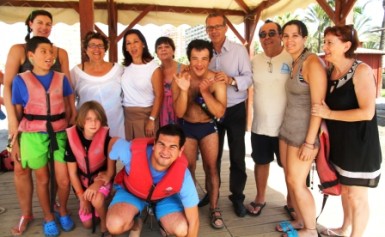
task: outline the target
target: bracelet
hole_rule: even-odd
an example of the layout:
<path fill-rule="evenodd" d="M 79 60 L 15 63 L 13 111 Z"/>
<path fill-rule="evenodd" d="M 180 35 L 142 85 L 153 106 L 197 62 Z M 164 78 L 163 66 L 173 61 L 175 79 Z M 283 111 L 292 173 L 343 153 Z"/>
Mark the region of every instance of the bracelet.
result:
<path fill-rule="evenodd" d="M 315 144 L 313 144 L 307 143 L 306 141 L 302 144 L 305 146 L 310 149 L 314 149 L 315 148 Z"/>
<path fill-rule="evenodd" d="M 84 194 L 84 191 L 82 190 L 80 191 L 76 191 L 76 194 L 79 198 L 79 196 Z"/>
<path fill-rule="evenodd" d="M 155 121 L 156 118 L 152 116 L 149 116 L 149 120 Z"/>

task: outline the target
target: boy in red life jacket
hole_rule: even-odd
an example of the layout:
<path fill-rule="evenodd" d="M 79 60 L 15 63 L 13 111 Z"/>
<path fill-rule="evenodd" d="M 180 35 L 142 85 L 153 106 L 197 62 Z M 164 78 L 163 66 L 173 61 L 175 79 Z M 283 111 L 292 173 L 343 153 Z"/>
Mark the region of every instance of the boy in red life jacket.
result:
<path fill-rule="evenodd" d="M 161 223 L 163 234 L 179 236 L 188 236 L 193 237 L 198 236 L 199 222 L 197 205 L 199 201 L 197 192 L 192 178 L 187 166 L 187 161 L 182 152 L 184 148 L 185 136 L 181 128 L 177 125 L 170 124 L 162 127 L 157 131 L 155 139 L 147 138 L 140 138 L 134 139 L 130 142 L 122 139 L 118 140 L 113 146 L 109 155 L 111 159 L 121 161 L 125 167 L 120 171 L 115 179 L 115 185 L 116 193 L 111 203 L 107 213 L 107 227 L 111 234 L 117 235 L 129 230 L 131 230 L 130 236 L 139 236 L 141 225 L 139 221 L 135 221 L 135 218 L 139 216 L 144 208 L 150 205 L 154 206 L 153 210 L 157 219 Z"/>
<path fill-rule="evenodd" d="M 115 172 L 115 161 L 108 159 L 108 154 L 109 144 L 112 144 L 115 139 L 111 139 L 107 125 L 107 118 L 103 108 L 97 101 L 88 101 L 80 107 L 77 115 L 75 125 L 67 129 L 68 143 L 65 157 L 72 186 L 76 193 L 80 201 L 79 216 L 85 228 L 90 228 L 95 226 L 95 217 L 100 218 L 100 229 L 104 237 L 110 236 L 107 231 L 106 224 L 106 209 L 105 200 L 109 195 L 111 188 L 111 182 Z M 94 214 L 91 213 L 94 208 Z"/>
<path fill-rule="evenodd" d="M 73 92 L 70 84 L 67 78 L 61 73 L 56 72 L 50 69 L 54 61 L 53 47 L 51 42 L 45 37 L 34 37 L 28 41 L 26 46 L 28 58 L 33 66 L 33 71 L 28 71 L 18 74 L 13 81 L 12 88 L 12 102 L 15 106 L 16 110 L 16 114 L 19 122 L 20 140 L 20 154 L 14 154 L 16 158 L 15 162 L 21 162 L 23 168 L 35 170 L 37 193 L 44 217 L 43 228 L 45 236 L 58 236 L 60 232 L 50 208 L 51 204 L 48 187 L 50 178 L 49 174 L 48 161 L 53 162 L 57 187 L 60 206 L 59 213 L 59 222 L 63 231 L 71 231 L 74 227 L 74 223 L 68 214 L 66 209 L 69 192 L 69 179 L 66 164 L 64 160 L 65 147 L 67 138 L 65 130 L 68 124 L 65 118 L 66 97 L 70 96 Z"/>

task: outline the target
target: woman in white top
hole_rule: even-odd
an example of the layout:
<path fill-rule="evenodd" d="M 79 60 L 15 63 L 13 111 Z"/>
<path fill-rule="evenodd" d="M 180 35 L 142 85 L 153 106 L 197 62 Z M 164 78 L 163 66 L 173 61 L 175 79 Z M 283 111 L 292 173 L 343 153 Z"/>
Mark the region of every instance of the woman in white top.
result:
<path fill-rule="evenodd" d="M 116 137 L 114 136 L 125 138 L 124 127 L 124 120 L 122 102 L 121 76 L 123 72 L 123 67 L 115 63 L 107 62 L 104 59 L 105 54 L 109 46 L 107 38 L 99 33 L 91 31 L 86 34 L 82 46 L 88 61 L 85 62 L 74 67 L 71 71 L 71 77 L 74 83 L 75 93 L 77 97 L 77 106 L 78 108 L 84 103 L 91 100 L 95 100 L 101 104 L 106 112 L 110 131 L 110 136 Z"/>
<path fill-rule="evenodd" d="M 139 30 L 131 29 L 125 33 L 122 48 L 124 59 L 123 64 L 125 67 L 121 82 L 122 87 L 124 94 L 123 107 L 124 105 L 125 127 L 125 133 L 127 141 L 140 137 L 153 137 L 159 126 L 159 114 L 163 99 L 163 93 L 162 74 L 158 65 L 149 52 L 147 44 L 143 35 Z"/>

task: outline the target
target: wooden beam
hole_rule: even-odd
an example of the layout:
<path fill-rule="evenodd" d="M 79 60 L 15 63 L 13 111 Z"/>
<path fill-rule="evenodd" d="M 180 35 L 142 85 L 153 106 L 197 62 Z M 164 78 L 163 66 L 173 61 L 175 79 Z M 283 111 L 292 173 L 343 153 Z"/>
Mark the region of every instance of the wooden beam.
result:
<path fill-rule="evenodd" d="M 256 8 L 249 13 L 250 14 L 254 15 L 258 13 L 258 12 L 262 12 L 265 9 L 279 2 L 279 0 L 268 0 L 261 2 Z"/>
<path fill-rule="evenodd" d="M 279 2 L 279 0 L 266 0 L 268 1 L 264 1 L 260 4 L 248 14 L 246 16 L 244 21 L 245 25 L 245 34 L 246 40 L 248 43 L 248 49 L 250 54 L 252 53 L 251 50 L 251 43 L 253 39 L 255 32 L 255 30 L 261 15 L 261 12 L 266 9 Z"/>
<path fill-rule="evenodd" d="M 245 32 L 248 32 L 248 36 L 247 40 L 249 43 L 250 53 L 254 53 L 252 52 L 251 51 L 251 43 L 253 40 L 255 33 L 256 27 L 259 21 L 261 14 L 261 12 L 258 12 L 253 18 L 248 21 L 250 21 L 247 25 L 246 22 L 245 20 L 245 27 L 247 26 L 248 28 L 248 30 L 245 29 Z"/>
<path fill-rule="evenodd" d="M 107 0 L 108 8 L 108 23 L 109 29 L 108 27 L 109 33 L 109 42 L 110 40 L 109 49 L 109 58 L 110 62 L 117 62 L 118 58 L 118 51 L 117 47 L 118 43 L 118 36 L 117 38 L 118 30 L 118 23 L 117 6 L 114 0 Z"/>
<path fill-rule="evenodd" d="M 348 0 L 344 3 L 344 7 L 341 10 L 340 15 L 340 19 L 344 19 L 344 25 L 346 21 L 346 18 L 348 15 L 352 10 L 356 2 L 356 0 Z"/>
<path fill-rule="evenodd" d="M 335 13 L 335 12 L 328 3 L 327 0 L 317 0 L 317 2 L 329 17 L 334 23 L 335 24 L 336 24 Z"/>
<path fill-rule="evenodd" d="M 248 6 L 247 6 L 243 0 L 235 0 L 235 1 L 241 8 L 244 12 L 245 13 L 251 12 L 250 11 L 250 10 Z"/>
<path fill-rule="evenodd" d="M 80 29 L 81 39 L 85 39 L 84 38 L 87 33 L 87 32 L 95 30 L 94 29 L 94 1 L 92 0 L 81 0 L 83 1 L 79 1 L 79 11 Z M 86 59 L 85 55 L 82 55 L 82 61 L 84 62 Z"/>
<path fill-rule="evenodd" d="M 155 6 L 153 5 L 148 5 L 146 9 L 137 16 L 126 28 L 117 38 L 118 41 L 123 37 L 125 33 L 137 24 L 140 20 L 144 18 L 144 16 L 148 14 Z"/>
<path fill-rule="evenodd" d="M 229 20 L 226 16 L 224 16 L 225 20 L 226 18 L 227 24 L 229 27 L 237 37 L 242 43 L 243 44 L 245 44 L 246 41 L 244 37 L 241 36 L 241 35 L 234 26 Z"/>

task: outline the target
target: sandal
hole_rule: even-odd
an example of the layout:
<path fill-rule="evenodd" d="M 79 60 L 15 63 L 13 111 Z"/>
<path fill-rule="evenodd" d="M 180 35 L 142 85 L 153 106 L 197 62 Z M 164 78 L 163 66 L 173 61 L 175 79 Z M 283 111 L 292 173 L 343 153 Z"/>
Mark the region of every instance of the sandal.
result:
<path fill-rule="evenodd" d="M 291 220 L 295 220 L 296 219 L 295 216 L 296 218 L 295 214 L 296 215 L 295 211 L 293 207 L 289 207 L 288 205 L 285 205 L 284 208 L 286 212 L 289 216 Z"/>
<path fill-rule="evenodd" d="M 57 212 L 55 212 L 55 216 L 59 221 L 61 227 L 64 232 L 68 232 L 74 229 L 75 225 L 73 221 L 69 215 L 68 214 L 64 216 L 59 216 L 61 215 Z"/>
<path fill-rule="evenodd" d="M 46 237 L 55 237 L 59 236 L 60 232 L 58 227 L 57 226 L 56 222 L 54 220 L 52 221 L 46 222 L 45 220 L 43 223 L 43 230 Z"/>
<path fill-rule="evenodd" d="M 19 222 L 17 226 L 13 227 L 12 226 L 11 232 L 13 236 L 18 236 L 23 234 L 27 229 L 29 225 L 33 220 L 34 219 L 33 216 L 21 216 Z"/>
<path fill-rule="evenodd" d="M 259 216 L 262 212 L 263 208 L 266 206 L 266 202 L 262 203 L 250 202 L 248 207 L 247 205 L 247 211 L 249 215 L 254 216 Z M 255 210 L 256 208 L 260 208 L 259 209 L 256 213 Z"/>
<path fill-rule="evenodd" d="M 283 235 L 281 236 L 284 237 L 299 237 L 297 230 L 293 229 L 287 232 Z"/>
<path fill-rule="evenodd" d="M 283 221 L 279 223 L 276 227 L 276 231 L 281 232 L 286 232 L 294 230 L 299 230 L 303 228 L 299 227 L 295 227 L 288 221 Z"/>
<path fill-rule="evenodd" d="M 216 207 L 218 208 L 210 208 L 210 215 L 211 221 L 210 223 L 213 228 L 218 229 L 222 229 L 224 226 L 224 224 L 221 211 L 220 208 Z M 222 223 L 218 225 L 217 223 L 216 225 L 217 220 L 220 220 Z M 219 215 L 215 215 L 218 213 L 219 213 Z"/>

